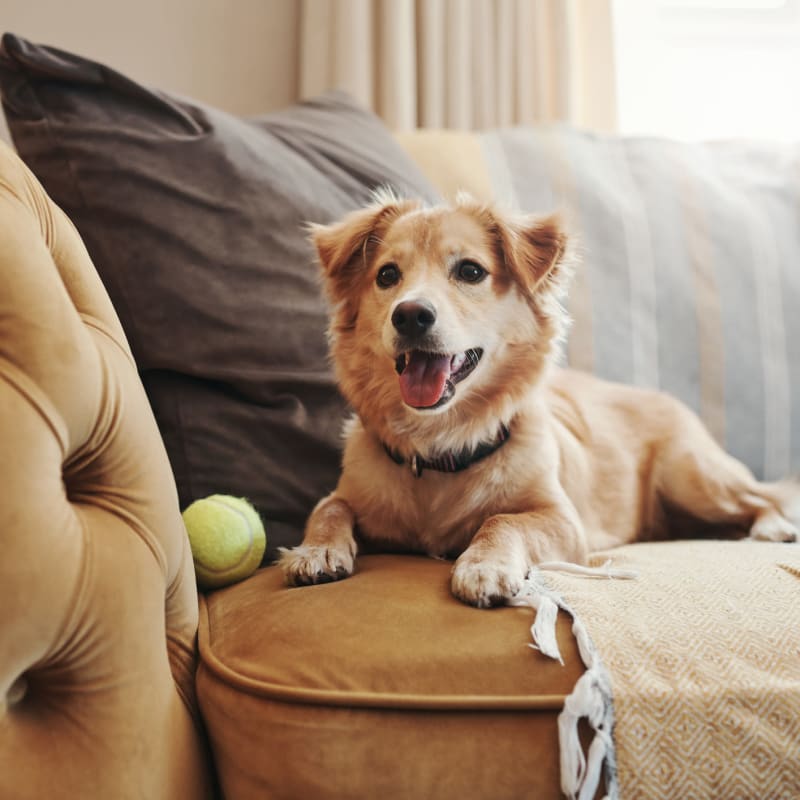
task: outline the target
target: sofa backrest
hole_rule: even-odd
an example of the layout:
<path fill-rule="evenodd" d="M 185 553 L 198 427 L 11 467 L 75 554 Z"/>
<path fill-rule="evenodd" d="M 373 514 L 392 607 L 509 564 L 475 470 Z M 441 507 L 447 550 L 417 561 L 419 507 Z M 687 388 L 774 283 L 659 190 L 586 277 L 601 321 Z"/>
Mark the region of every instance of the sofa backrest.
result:
<path fill-rule="evenodd" d="M 760 477 L 773 478 L 800 471 L 800 236 L 800 150 L 797 146 L 740 142 L 693 144 L 654 139 L 601 136 L 560 126 L 544 128 L 515 128 L 478 133 L 419 131 L 397 135 L 400 142 L 444 195 L 452 196 L 459 190 L 529 212 L 562 210 L 583 254 L 567 303 L 574 320 L 566 349 L 568 364 L 608 379 L 669 390 L 697 411 L 716 438 Z"/>

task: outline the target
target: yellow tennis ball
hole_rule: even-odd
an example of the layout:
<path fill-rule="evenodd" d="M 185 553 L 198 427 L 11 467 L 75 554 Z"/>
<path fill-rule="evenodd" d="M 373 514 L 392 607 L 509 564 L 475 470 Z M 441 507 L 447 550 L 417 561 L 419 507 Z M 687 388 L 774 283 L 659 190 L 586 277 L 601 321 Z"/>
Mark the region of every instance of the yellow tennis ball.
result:
<path fill-rule="evenodd" d="M 246 499 L 217 494 L 196 501 L 186 508 L 182 515 L 189 539 L 199 586 L 204 589 L 218 588 L 248 577 L 260 565 L 266 546 L 266 537 L 263 524 L 257 512 Z"/>

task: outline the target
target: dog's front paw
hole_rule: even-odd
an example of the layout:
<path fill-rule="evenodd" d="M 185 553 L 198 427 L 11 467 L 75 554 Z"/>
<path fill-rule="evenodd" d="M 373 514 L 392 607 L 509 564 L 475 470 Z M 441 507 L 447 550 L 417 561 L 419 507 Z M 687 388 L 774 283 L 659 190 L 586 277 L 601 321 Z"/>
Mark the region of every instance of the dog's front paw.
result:
<path fill-rule="evenodd" d="M 521 590 L 527 573 L 526 564 L 518 563 L 512 558 L 505 559 L 494 556 L 482 556 L 467 549 L 458 559 L 453 567 L 451 585 L 453 594 L 465 603 L 481 608 L 486 608 L 503 604 Z"/>
<path fill-rule="evenodd" d="M 280 548 L 279 564 L 289 586 L 301 586 L 333 582 L 351 576 L 354 566 L 354 553 L 346 548 L 302 545 L 291 549 Z"/>

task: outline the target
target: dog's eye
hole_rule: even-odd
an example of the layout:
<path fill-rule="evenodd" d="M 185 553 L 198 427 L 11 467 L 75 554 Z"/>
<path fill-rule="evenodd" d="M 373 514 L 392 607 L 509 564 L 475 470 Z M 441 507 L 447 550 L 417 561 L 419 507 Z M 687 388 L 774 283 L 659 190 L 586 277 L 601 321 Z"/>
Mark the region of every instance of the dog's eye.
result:
<path fill-rule="evenodd" d="M 400 278 L 400 271 L 396 264 L 391 263 L 383 266 L 378 272 L 376 280 L 377 285 L 382 288 L 388 288 L 398 283 Z"/>
<path fill-rule="evenodd" d="M 470 283 L 476 283 L 482 280 L 487 273 L 485 269 L 476 263 L 468 260 L 464 260 L 459 263 L 456 268 L 456 275 L 458 279 Z"/>

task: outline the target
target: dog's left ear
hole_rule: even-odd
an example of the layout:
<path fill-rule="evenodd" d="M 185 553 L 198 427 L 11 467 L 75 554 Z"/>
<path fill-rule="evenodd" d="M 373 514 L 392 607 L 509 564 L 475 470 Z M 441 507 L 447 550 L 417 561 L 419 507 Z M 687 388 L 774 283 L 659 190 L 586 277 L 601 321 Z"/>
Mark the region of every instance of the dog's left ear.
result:
<path fill-rule="evenodd" d="M 571 266 L 567 257 L 568 241 L 560 216 L 556 214 L 544 217 L 532 216 L 501 217 L 493 213 L 495 232 L 498 238 L 504 263 L 527 298 L 532 300 L 543 291 L 560 294 L 565 290 L 571 273 Z"/>

